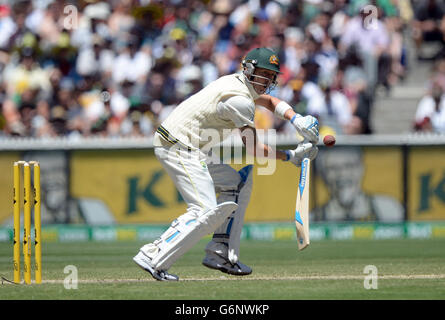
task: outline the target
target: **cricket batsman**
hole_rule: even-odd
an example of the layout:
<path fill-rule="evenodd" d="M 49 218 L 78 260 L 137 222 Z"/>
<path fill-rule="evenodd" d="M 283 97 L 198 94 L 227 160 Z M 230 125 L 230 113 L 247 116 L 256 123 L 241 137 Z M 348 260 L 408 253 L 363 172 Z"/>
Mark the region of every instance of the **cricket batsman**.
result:
<path fill-rule="evenodd" d="M 234 275 L 249 275 L 253 270 L 240 261 L 240 237 L 245 215 L 252 189 L 253 166 L 249 165 L 238 171 L 227 164 L 207 164 L 205 147 L 209 147 L 208 137 L 202 133 L 210 129 L 218 133 L 221 138 L 211 140 L 214 145 L 224 140 L 230 129 L 240 129 L 247 151 L 254 156 L 258 155 L 290 162 L 299 167 L 304 156 L 314 160 L 318 152 L 316 145 L 319 138 L 317 119 L 311 116 L 302 116 L 294 112 L 291 106 L 277 98 L 266 94 L 277 85 L 277 77 L 280 72 L 280 63 L 276 54 L 268 48 L 257 48 L 248 52 L 242 62 L 243 72 L 220 77 L 178 105 L 156 131 L 153 142 L 155 155 L 171 178 L 187 205 L 187 211 L 174 220 L 166 231 L 156 240 L 141 247 L 133 261 L 159 281 L 178 281 L 178 276 L 168 273 L 169 268 L 204 236 L 213 233 L 213 237 L 205 249 L 205 256 L 202 262 L 204 266 Z M 288 119 L 304 139 L 294 150 L 276 150 L 257 139 L 254 122 L 255 105 L 264 106 L 281 119 Z M 253 137 L 253 147 L 248 144 L 243 133 L 250 133 Z"/>

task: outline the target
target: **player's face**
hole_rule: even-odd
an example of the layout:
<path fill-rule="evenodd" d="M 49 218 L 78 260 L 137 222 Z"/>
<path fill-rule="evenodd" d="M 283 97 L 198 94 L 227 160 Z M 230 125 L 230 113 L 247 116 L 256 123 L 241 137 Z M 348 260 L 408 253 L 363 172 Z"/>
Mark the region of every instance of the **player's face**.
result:
<path fill-rule="evenodd" d="M 274 80 L 276 76 L 276 72 L 267 69 L 257 68 L 254 73 L 254 81 L 253 86 L 257 93 L 261 94 L 265 93 L 268 88 L 272 83 Z"/>

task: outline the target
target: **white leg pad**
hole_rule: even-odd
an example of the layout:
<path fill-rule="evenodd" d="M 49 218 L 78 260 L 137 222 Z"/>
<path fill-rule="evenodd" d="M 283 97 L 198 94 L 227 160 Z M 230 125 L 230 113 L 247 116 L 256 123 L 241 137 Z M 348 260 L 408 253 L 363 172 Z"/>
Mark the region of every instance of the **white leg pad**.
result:
<path fill-rule="evenodd" d="M 157 270 L 168 270 L 172 264 L 190 249 L 204 236 L 211 233 L 226 220 L 229 215 L 237 209 L 238 205 L 234 202 L 229 201 L 218 204 L 215 208 L 213 208 L 202 211 L 196 215 L 184 214 L 173 222 L 168 230 L 162 234 L 160 238 L 153 242 L 142 247 L 141 250 L 152 259 L 153 266 Z"/>
<path fill-rule="evenodd" d="M 236 189 L 228 190 L 222 190 L 218 198 L 218 202 L 235 201 L 238 205 L 237 210 L 230 215 L 215 232 L 212 241 L 228 244 L 228 252 L 224 256 L 228 257 L 229 261 L 234 264 L 238 262 L 240 251 L 240 240 L 245 214 L 251 196 L 253 181 L 253 166 L 250 165 L 245 167 L 238 172 L 241 179 Z M 220 246 L 215 247 L 210 244 L 209 250 Z"/>

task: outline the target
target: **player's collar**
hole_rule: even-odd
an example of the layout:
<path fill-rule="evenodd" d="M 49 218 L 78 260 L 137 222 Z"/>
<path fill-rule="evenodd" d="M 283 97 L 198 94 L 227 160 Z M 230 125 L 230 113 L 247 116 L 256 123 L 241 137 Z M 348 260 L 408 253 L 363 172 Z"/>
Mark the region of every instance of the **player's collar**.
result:
<path fill-rule="evenodd" d="M 248 82 L 244 74 L 240 73 L 241 74 L 237 74 L 237 76 L 247 87 L 249 91 L 253 98 L 253 100 L 257 100 L 260 96 L 255 90 L 251 83 Z"/>

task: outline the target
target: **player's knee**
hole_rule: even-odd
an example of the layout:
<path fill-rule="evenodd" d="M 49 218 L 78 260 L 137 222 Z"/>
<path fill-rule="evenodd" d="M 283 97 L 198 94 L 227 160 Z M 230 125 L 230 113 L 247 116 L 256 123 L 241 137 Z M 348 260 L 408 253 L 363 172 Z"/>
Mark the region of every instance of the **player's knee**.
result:
<path fill-rule="evenodd" d="M 214 202 L 212 201 L 203 202 L 202 205 L 201 210 L 199 211 L 204 212 L 212 210 L 215 210 L 218 204 L 217 205 L 216 197 Z"/>
<path fill-rule="evenodd" d="M 206 202 L 202 202 L 199 204 L 189 204 L 187 211 L 188 213 L 193 215 L 196 217 L 200 216 L 202 213 L 211 209 L 214 209 L 217 205 L 216 200 L 215 202 L 209 201 L 204 201 Z"/>
<path fill-rule="evenodd" d="M 198 217 L 198 221 L 201 225 L 206 231 L 206 233 L 210 233 L 220 226 L 229 215 L 236 210 L 238 206 L 235 202 L 227 201 L 216 206 L 212 208 L 202 212 L 202 214 Z"/>

